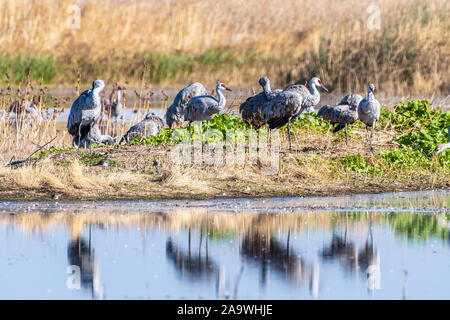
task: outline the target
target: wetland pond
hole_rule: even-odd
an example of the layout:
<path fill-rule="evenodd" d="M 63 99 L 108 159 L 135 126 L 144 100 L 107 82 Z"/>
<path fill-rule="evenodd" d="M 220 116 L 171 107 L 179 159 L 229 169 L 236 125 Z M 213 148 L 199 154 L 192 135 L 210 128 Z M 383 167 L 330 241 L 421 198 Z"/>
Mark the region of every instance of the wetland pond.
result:
<path fill-rule="evenodd" d="M 210 200 L 71 202 L 0 202 L 0 299 L 450 299 L 450 190 L 435 191 L 315 198 L 229 199 Z"/>

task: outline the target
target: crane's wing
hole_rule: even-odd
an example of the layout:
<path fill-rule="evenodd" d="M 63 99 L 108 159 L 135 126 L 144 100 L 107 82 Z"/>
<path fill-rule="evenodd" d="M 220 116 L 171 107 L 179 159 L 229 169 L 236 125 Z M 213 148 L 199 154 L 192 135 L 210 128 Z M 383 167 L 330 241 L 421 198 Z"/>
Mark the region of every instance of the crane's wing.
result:
<path fill-rule="evenodd" d="M 86 101 L 88 97 L 91 90 L 87 90 L 81 93 L 81 94 L 73 103 L 69 114 L 67 126 L 68 132 L 73 135 L 76 135 L 78 132 L 78 128 L 81 121 L 82 111 L 82 110 L 86 109 Z"/>
<path fill-rule="evenodd" d="M 284 90 L 273 98 L 263 110 L 263 116 L 270 129 L 274 129 L 279 128 L 285 124 L 294 116 L 301 113 L 304 108 L 302 108 L 303 97 L 294 90 Z"/>

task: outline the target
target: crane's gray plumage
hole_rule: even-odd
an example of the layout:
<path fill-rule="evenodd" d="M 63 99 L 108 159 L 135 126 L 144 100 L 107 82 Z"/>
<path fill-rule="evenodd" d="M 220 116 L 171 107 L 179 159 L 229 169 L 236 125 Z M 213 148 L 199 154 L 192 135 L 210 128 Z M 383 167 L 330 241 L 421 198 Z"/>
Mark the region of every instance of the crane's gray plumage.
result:
<path fill-rule="evenodd" d="M 184 120 L 189 122 L 189 141 L 191 141 L 191 126 L 192 122 L 196 121 L 200 121 L 207 120 L 207 130 L 208 132 L 209 120 L 211 119 L 226 106 L 226 99 L 221 90 L 233 91 L 224 84 L 220 83 L 216 85 L 216 91 L 218 99 L 210 95 L 197 96 L 190 99 L 187 104 L 184 111 Z M 200 134 L 202 140 L 202 126 L 200 126 Z"/>
<path fill-rule="evenodd" d="M 101 112 L 101 98 L 99 94 L 103 89 L 105 85 L 103 80 L 95 80 L 92 85 L 92 89 L 84 91 L 73 103 L 70 112 L 67 125 L 68 131 L 73 137 L 73 145 L 79 145 L 79 143 L 88 133 L 100 116 Z"/>
<path fill-rule="evenodd" d="M 93 144 L 112 144 L 116 141 L 111 136 L 107 135 L 102 135 L 98 126 L 98 125 L 95 124 L 91 129 L 87 135 L 80 141 L 79 146 L 80 147 L 90 148 Z"/>
<path fill-rule="evenodd" d="M 184 114 L 184 110 L 187 104 L 190 99 L 196 96 L 207 95 L 208 93 L 204 86 L 200 83 L 196 82 L 187 86 L 178 92 L 173 102 L 167 110 L 166 115 L 166 122 L 169 128 L 182 125 L 183 121 Z"/>
<path fill-rule="evenodd" d="M 106 105 L 105 110 L 107 114 L 111 113 L 111 116 L 117 119 L 122 116 L 123 112 L 123 106 L 121 101 L 122 95 L 122 87 L 118 85 L 117 90 L 117 98 L 111 103 L 107 98 L 106 101 Z"/>
<path fill-rule="evenodd" d="M 262 113 L 265 121 L 268 125 L 270 129 L 278 129 L 287 123 L 288 127 L 289 149 L 291 149 L 290 122 L 292 119 L 298 116 L 306 109 L 319 103 L 320 99 L 320 95 L 316 87 L 319 86 L 327 90 L 322 84 L 320 79 L 315 77 L 309 81 L 309 89 L 302 85 L 291 85 L 273 97 L 271 101 L 268 102 Z"/>
<path fill-rule="evenodd" d="M 128 142 L 133 140 L 137 138 L 142 138 L 157 135 L 161 130 L 164 126 L 164 121 L 153 113 L 152 112 L 148 112 L 145 118 L 140 122 L 130 128 L 120 141 L 119 144 L 124 141 L 128 143 Z"/>
<path fill-rule="evenodd" d="M 23 114 L 23 112 L 25 112 L 27 116 L 28 115 L 32 116 L 33 118 L 38 116 L 38 114 L 37 105 L 33 102 L 28 100 L 20 99 L 22 100 L 17 100 L 13 102 L 10 106 L 9 111 L 11 113 L 15 113 L 17 117 Z"/>
<path fill-rule="evenodd" d="M 349 94 L 342 99 L 338 105 L 334 106 L 330 106 L 328 105 L 324 106 L 319 110 L 318 115 L 331 122 L 332 125 L 336 125 L 333 132 L 336 132 L 344 128 L 345 128 L 346 139 L 346 143 L 348 143 L 347 129 L 347 125 L 355 122 L 358 118 L 358 114 L 357 109 L 359 104 L 362 99 L 361 95 L 353 94 Z"/>
<path fill-rule="evenodd" d="M 269 101 L 275 96 L 282 91 L 278 89 L 274 90 L 271 89 L 269 80 L 266 76 L 259 79 L 259 83 L 262 87 L 263 91 L 259 93 L 254 96 L 250 97 L 244 102 L 240 106 L 239 110 L 243 119 L 256 130 L 265 125 L 265 121 L 263 116 L 262 111 L 266 106 Z"/>
<path fill-rule="evenodd" d="M 378 121 L 380 117 L 381 107 L 380 103 L 376 100 L 374 95 L 375 87 L 371 82 L 368 86 L 368 93 L 367 97 L 362 100 L 361 101 L 358 106 L 358 116 L 359 120 L 363 122 L 366 126 L 366 130 L 370 146 L 370 150 L 373 151 L 372 142 L 373 137 L 373 133 L 376 121 Z M 368 128 L 371 127 L 371 133 L 369 138 Z"/>
<path fill-rule="evenodd" d="M 323 85 L 321 80 L 317 77 L 313 77 L 308 83 L 308 87 L 301 85 L 292 85 L 288 86 L 285 90 L 295 90 L 299 94 L 303 96 L 303 101 L 302 106 L 304 109 L 293 117 L 299 116 L 303 112 L 311 113 L 315 111 L 314 107 L 319 104 L 320 100 L 320 94 L 316 86 L 323 88 L 328 93 L 328 89 Z"/>
<path fill-rule="evenodd" d="M 448 143 L 445 143 L 437 145 L 434 152 L 434 156 L 435 156 L 440 153 L 446 149 L 450 148 L 450 124 L 448 127 Z"/>

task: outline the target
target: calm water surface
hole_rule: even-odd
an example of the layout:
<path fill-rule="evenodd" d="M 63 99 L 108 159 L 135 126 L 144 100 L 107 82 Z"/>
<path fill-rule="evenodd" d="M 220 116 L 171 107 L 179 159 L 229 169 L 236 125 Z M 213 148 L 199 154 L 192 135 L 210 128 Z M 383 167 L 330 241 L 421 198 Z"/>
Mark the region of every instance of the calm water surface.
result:
<path fill-rule="evenodd" d="M 0 298 L 7 299 L 328 299 L 450 299 L 450 190 L 432 192 L 402 193 L 331 198 L 240 199 L 236 200 L 190 201 L 84 202 L 67 203 L 33 202 L 20 203 L 0 202 Z"/>

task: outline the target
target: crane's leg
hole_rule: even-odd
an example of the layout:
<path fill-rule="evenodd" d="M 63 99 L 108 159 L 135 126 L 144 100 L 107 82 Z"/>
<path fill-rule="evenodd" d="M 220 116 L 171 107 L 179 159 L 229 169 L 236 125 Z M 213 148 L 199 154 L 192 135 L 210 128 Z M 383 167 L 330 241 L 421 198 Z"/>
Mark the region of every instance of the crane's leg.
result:
<path fill-rule="evenodd" d="M 201 141 L 202 151 L 203 153 L 203 140 L 202 131 L 202 127 L 203 121 L 200 121 L 200 135 Z"/>
<path fill-rule="evenodd" d="M 291 140 L 290 125 L 290 120 L 288 120 L 287 131 L 288 129 L 288 134 L 289 146 L 289 150 L 292 150 L 291 144 Z"/>
<path fill-rule="evenodd" d="M 191 122 L 189 122 L 189 144 L 191 144 Z"/>
<path fill-rule="evenodd" d="M 370 144 L 370 140 L 368 127 L 366 124 L 366 132 L 367 140 Z"/>
<path fill-rule="evenodd" d="M 208 134 L 209 124 L 209 120 L 207 120 L 206 135 L 206 142 L 207 144 L 209 139 Z"/>
<path fill-rule="evenodd" d="M 89 144 L 89 151 L 91 155 L 92 152 L 92 141 L 90 141 Z M 88 134 L 90 138 L 92 127 L 92 121 L 90 124 L 90 128 Z"/>
<path fill-rule="evenodd" d="M 79 125 L 78 136 L 77 151 L 78 153 L 79 151 L 81 140 L 80 141 L 81 134 L 81 121 Z"/>
<path fill-rule="evenodd" d="M 347 128 L 347 124 L 345 124 L 345 130 L 346 144 L 348 147 L 348 139 Z"/>
<path fill-rule="evenodd" d="M 370 149 L 373 154 L 374 151 L 373 147 L 372 145 L 373 135 L 375 124 L 376 121 L 373 121 L 371 129 L 370 142 Z"/>

